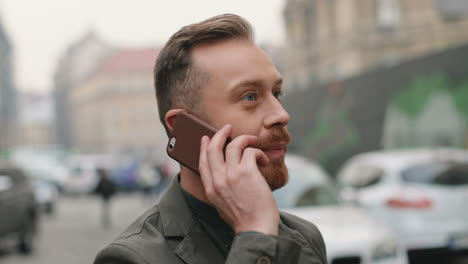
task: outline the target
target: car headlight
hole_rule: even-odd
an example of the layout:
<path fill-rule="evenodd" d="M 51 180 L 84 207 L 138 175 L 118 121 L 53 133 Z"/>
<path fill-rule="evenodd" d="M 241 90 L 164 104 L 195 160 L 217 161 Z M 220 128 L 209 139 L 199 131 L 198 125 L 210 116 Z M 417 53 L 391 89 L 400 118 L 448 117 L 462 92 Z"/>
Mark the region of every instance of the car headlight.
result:
<path fill-rule="evenodd" d="M 386 239 L 382 241 L 381 241 L 374 247 L 372 255 L 372 259 L 374 260 L 378 260 L 396 257 L 398 248 L 398 246 L 397 242 L 393 239 Z"/>

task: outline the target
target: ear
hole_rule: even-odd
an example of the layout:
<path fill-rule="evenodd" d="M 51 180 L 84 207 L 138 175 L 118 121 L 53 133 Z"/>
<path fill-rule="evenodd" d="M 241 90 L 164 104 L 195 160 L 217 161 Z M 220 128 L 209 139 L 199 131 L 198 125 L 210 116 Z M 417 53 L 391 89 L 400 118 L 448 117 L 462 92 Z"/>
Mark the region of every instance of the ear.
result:
<path fill-rule="evenodd" d="M 181 112 L 185 110 L 183 109 L 172 109 L 168 111 L 165 116 L 165 121 L 166 125 L 171 132 L 172 132 L 175 122 L 176 116 Z"/>

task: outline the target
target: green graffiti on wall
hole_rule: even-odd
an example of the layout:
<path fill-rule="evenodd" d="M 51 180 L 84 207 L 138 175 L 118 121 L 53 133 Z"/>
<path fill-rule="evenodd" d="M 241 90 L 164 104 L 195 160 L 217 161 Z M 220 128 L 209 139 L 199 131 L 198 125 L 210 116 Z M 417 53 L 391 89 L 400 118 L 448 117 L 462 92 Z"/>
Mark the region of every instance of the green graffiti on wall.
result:
<path fill-rule="evenodd" d="M 387 130 L 386 125 L 383 129 L 382 139 L 386 133 L 390 139 L 388 147 L 408 147 L 431 146 L 442 141 L 457 145 L 463 144 L 462 140 L 465 136 L 465 142 L 468 142 L 468 76 L 462 80 L 450 78 L 448 74 L 442 71 L 434 74 L 422 74 L 417 76 L 402 87 L 396 87 L 399 91 L 389 101 L 388 107 L 398 110 L 396 119 L 389 118 L 387 114 L 385 124 L 392 124 L 396 130 Z M 308 130 L 300 142 L 299 151 L 304 154 L 317 160 L 326 167 L 332 164 L 337 157 L 361 145 L 366 144 L 344 105 L 336 97 L 328 96 L 322 101 L 312 129 Z M 436 128 L 444 127 L 441 123 L 447 124 L 447 122 L 436 122 L 427 115 L 439 107 L 446 107 L 448 103 L 451 107 L 440 109 L 439 114 L 460 114 L 458 118 L 449 118 L 448 124 L 456 124 L 457 129 L 450 127 L 446 129 L 424 129 L 432 126 Z M 465 126 L 465 132 L 459 130 L 459 126 Z M 464 124 L 459 124 L 460 118 L 465 120 Z M 358 105 L 352 105 L 349 107 L 363 107 Z M 419 127 L 422 123 L 427 125 Z"/>
<path fill-rule="evenodd" d="M 317 121 L 314 127 L 304 138 L 301 145 L 301 152 L 316 159 L 323 164 L 327 163 L 334 156 L 355 146 L 359 143 L 359 135 L 355 127 L 348 118 L 345 110 L 337 103 L 333 101 L 333 98 L 327 98 L 320 108 Z"/>
<path fill-rule="evenodd" d="M 445 73 L 440 72 L 432 75 L 420 75 L 411 81 L 408 86 L 402 89 L 393 99 L 393 103 L 401 112 L 406 114 L 411 118 L 417 118 L 425 108 L 428 102 L 434 94 L 436 92 L 443 91 L 452 96 L 454 105 L 463 117 L 468 120 L 468 80 L 464 80 L 458 84 L 449 81 Z"/>
<path fill-rule="evenodd" d="M 446 72 L 438 72 L 431 74 L 422 74 L 417 76 L 405 86 L 392 98 L 391 102 L 388 106 L 385 124 L 384 140 L 386 148 L 403 147 L 453 146 L 460 147 L 467 146 L 468 142 L 468 76 L 460 78 L 451 78 Z M 391 109 L 398 110 L 395 112 Z"/>
<path fill-rule="evenodd" d="M 394 104 L 404 113 L 413 118 L 417 117 L 423 110 L 426 104 L 431 97 L 434 91 L 442 87 L 446 88 L 447 82 L 446 78 L 443 73 L 439 73 L 429 77 L 423 76 L 419 76 L 414 79 L 410 83 L 407 88 L 402 89 L 402 90 L 394 99 Z"/>
<path fill-rule="evenodd" d="M 4 150 L 0 150 L 0 158 L 8 158 L 10 155 L 10 150 L 6 149 Z"/>
<path fill-rule="evenodd" d="M 455 87 L 451 93 L 456 109 L 461 113 L 464 118 L 468 121 L 468 80 L 465 80 Z"/>

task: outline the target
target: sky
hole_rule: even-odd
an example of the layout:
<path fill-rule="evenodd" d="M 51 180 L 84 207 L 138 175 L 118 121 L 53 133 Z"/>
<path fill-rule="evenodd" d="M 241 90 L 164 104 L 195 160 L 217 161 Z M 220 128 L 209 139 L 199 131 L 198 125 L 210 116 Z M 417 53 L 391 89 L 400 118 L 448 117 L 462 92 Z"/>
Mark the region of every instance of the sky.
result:
<path fill-rule="evenodd" d="M 140 47 L 161 46 L 176 31 L 183 26 L 191 23 L 198 22 L 209 17 L 224 13 L 234 13 L 242 16 L 251 22 L 255 30 L 257 42 L 281 45 L 284 40 L 284 28 L 282 14 L 285 0 L 237 0 L 233 1 L 211 0 L 84 0 L 77 1 L 64 0 L 0 0 L 0 23 L 4 24 L 6 32 L 14 46 L 15 83 L 19 90 L 49 91 L 53 86 L 52 77 L 57 65 L 57 60 L 65 51 L 68 46 L 81 38 L 86 32 L 93 31 L 105 41 L 114 46 L 136 48 Z"/>

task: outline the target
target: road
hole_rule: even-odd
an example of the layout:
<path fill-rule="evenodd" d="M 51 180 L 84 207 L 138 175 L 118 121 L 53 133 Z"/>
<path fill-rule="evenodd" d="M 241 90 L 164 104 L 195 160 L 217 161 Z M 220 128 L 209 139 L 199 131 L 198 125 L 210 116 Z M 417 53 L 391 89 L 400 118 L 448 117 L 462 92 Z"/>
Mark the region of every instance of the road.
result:
<path fill-rule="evenodd" d="M 37 237 L 35 253 L 29 256 L 22 256 L 10 248 L 2 248 L 0 256 L 0 263 L 5 264 L 43 264 L 64 263 L 75 264 L 92 263 L 94 257 L 98 251 L 110 242 L 126 228 L 135 218 L 153 205 L 155 201 L 143 200 L 141 196 L 134 194 L 130 195 L 127 194 L 116 196 L 111 207 L 112 225 L 107 229 L 103 229 L 101 226 L 100 210 L 101 206 L 100 200 L 95 197 L 78 197 L 74 198 L 66 197 L 61 197 L 58 203 L 57 210 L 53 216 L 44 215 L 42 218 L 39 236 Z"/>
<path fill-rule="evenodd" d="M 41 229 L 37 241 L 35 253 L 29 256 L 23 256 L 17 253 L 11 248 L 0 248 L 0 264 L 53 264 L 58 263 L 77 264 L 92 263 L 95 256 L 98 251 L 110 242 L 118 235 L 138 216 L 155 204 L 155 200 L 144 200 L 141 195 L 133 194 L 118 195 L 113 201 L 111 213 L 113 222 L 111 227 L 105 230 L 101 226 L 101 217 L 100 213 L 101 205 L 100 200 L 95 197 L 79 197 L 75 198 L 65 197 L 61 197 L 55 215 L 42 217 Z M 448 264 L 448 261 L 435 261 L 431 257 L 417 263 L 423 263 Z M 468 264 L 468 259 L 464 258 L 452 262 L 449 264 Z"/>

